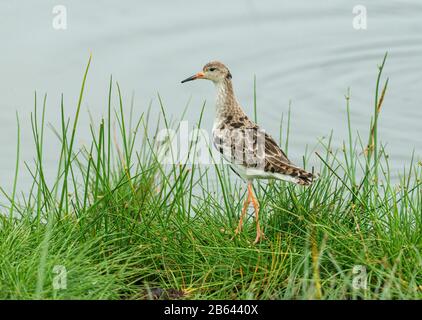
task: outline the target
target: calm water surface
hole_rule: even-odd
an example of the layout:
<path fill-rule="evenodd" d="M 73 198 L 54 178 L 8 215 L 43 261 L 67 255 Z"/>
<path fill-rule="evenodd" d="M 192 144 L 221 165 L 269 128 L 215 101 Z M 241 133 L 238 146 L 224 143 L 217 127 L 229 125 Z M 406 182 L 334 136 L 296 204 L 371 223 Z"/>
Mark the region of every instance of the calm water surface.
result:
<path fill-rule="evenodd" d="M 34 91 L 41 95 L 48 92 L 46 121 L 59 126 L 60 93 L 64 94 L 65 107 L 70 116 L 74 113 L 82 76 L 89 53 L 93 53 L 92 67 L 89 74 L 77 140 L 78 147 L 89 140 L 89 109 L 95 120 L 106 113 L 109 74 L 119 81 L 127 106 L 134 92 L 136 113 L 144 111 L 151 100 L 158 111 L 157 92 L 161 94 L 169 113 L 177 116 L 191 97 L 191 107 L 186 117 L 192 123 L 197 120 L 201 104 L 206 98 L 205 129 L 212 129 L 214 89 L 211 83 L 197 81 L 182 86 L 179 81 L 199 70 L 204 63 L 218 58 L 230 67 L 238 99 L 250 115 L 253 107 L 253 78 L 256 74 L 258 93 L 258 122 L 272 134 L 278 136 L 281 115 L 286 113 L 291 99 L 292 123 L 289 154 L 294 162 L 300 163 L 307 144 L 313 146 L 333 129 L 335 146 L 347 138 L 344 94 L 351 88 L 351 113 L 354 126 L 366 140 L 372 108 L 377 68 L 385 52 L 390 52 L 384 74 L 391 79 L 379 121 L 381 140 L 387 144 L 393 172 L 398 172 L 409 164 L 413 150 L 419 160 L 422 153 L 422 108 L 421 104 L 422 82 L 422 2 L 417 0 L 399 1 L 365 1 L 328 0 L 311 7 L 311 1 L 201 1 L 193 0 L 181 2 L 175 1 L 95 1 L 69 0 L 59 2 L 67 7 L 67 30 L 59 31 L 52 27 L 54 1 L 1 1 L 0 6 L 0 33 L 1 43 L 0 66 L 0 185 L 10 190 L 15 166 L 16 132 L 15 111 L 20 115 L 22 131 L 21 160 L 31 162 L 34 154 L 30 125 L 30 113 L 33 109 Z M 48 129 L 46 138 L 44 162 L 52 169 L 46 175 L 51 178 L 55 171 L 58 155 L 58 143 Z M 368 23 L 366 30 L 354 30 L 352 23 L 354 15 L 351 10 L 357 3 L 367 7 Z M 26 190 L 31 180 L 29 174 L 22 173 L 18 188 Z"/>

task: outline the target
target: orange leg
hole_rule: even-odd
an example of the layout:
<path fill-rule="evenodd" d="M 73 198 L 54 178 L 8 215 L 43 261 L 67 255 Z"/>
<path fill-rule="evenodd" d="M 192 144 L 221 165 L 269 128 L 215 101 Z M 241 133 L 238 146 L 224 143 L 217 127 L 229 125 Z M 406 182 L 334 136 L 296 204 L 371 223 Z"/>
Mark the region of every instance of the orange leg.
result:
<path fill-rule="evenodd" d="M 264 234 L 261 229 L 260 227 L 259 218 L 259 204 L 255 196 L 254 196 L 251 183 L 249 183 L 248 186 L 249 193 L 251 196 L 251 200 L 253 204 L 255 211 L 255 216 L 257 228 L 256 238 L 255 239 L 254 244 L 258 243 L 264 236 Z"/>
<path fill-rule="evenodd" d="M 251 201 L 251 196 L 248 188 L 248 193 L 242 209 L 241 215 L 239 221 L 237 228 L 235 230 L 235 235 L 236 235 L 241 232 L 243 225 L 243 220 L 246 214 L 248 206 Z"/>

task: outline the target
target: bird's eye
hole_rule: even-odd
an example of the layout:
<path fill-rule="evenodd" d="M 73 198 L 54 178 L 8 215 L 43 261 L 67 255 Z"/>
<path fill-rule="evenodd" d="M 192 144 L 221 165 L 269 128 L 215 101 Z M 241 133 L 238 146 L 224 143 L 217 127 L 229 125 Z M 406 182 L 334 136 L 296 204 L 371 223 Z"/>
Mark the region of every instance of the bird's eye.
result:
<path fill-rule="evenodd" d="M 209 68 L 209 72 L 210 71 L 212 72 L 216 70 L 216 68 Z"/>

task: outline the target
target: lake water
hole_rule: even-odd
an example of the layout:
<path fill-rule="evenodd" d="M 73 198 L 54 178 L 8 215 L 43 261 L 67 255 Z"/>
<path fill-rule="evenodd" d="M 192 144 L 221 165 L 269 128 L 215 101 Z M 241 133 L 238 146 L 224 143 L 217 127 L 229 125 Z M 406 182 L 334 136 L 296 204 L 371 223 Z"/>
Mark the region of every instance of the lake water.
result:
<path fill-rule="evenodd" d="M 1 43 L 0 66 L 0 185 L 10 190 L 15 166 L 16 132 L 15 111 L 20 115 L 22 131 L 21 160 L 31 162 L 35 154 L 31 136 L 30 113 L 33 109 L 34 90 L 41 96 L 48 92 L 46 121 L 59 125 L 60 93 L 64 94 L 65 107 L 69 115 L 73 115 L 84 70 L 90 51 L 93 55 L 78 133 L 78 145 L 89 139 L 89 108 L 95 120 L 106 113 L 108 84 L 110 73 L 120 83 L 127 106 L 134 92 L 136 112 L 145 111 L 151 99 L 158 111 L 157 92 L 161 95 L 170 114 L 178 115 L 191 97 L 191 106 L 186 118 L 193 122 L 197 119 L 203 100 L 208 100 L 204 117 L 205 129 L 212 129 L 214 90 L 212 83 L 198 81 L 182 85 L 179 81 L 200 70 L 207 61 L 217 59 L 227 64 L 231 71 L 238 99 L 250 115 L 253 109 L 253 78 L 256 74 L 258 94 L 258 123 L 278 138 L 280 117 L 287 112 L 290 99 L 292 112 L 289 157 L 300 165 L 307 144 L 312 146 L 333 130 L 337 147 L 347 136 L 344 94 L 351 88 L 351 113 L 354 127 L 366 139 L 374 101 L 374 89 L 378 66 L 387 50 L 389 54 L 384 73 L 390 80 L 379 121 L 379 133 L 389 152 L 393 173 L 409 165 L 413 149 L 418 160 L 422 154 L 422 105 L 422 2 L 417 0 L 397 1 L 361 1 L 331 0 L 318 3 L 307 1 L 215 1 L 153 1 L 91 1 L 73 0 L 59 1 L 67 9 L 67 30 L 55 30 L 52 25 L 56 1 L 28 1 L 0 1 L 0 33 Z M 47 133 L 44 162 L 53 169 L 57 165 L 58 145 L 52 134 Z M 353 28 L 353 7 L 357 5 L 365 5 L 367 12 L 367 30 Z M 18 189 L 26 189 L 31 181 L 29 174 L 22 173 Z"/>

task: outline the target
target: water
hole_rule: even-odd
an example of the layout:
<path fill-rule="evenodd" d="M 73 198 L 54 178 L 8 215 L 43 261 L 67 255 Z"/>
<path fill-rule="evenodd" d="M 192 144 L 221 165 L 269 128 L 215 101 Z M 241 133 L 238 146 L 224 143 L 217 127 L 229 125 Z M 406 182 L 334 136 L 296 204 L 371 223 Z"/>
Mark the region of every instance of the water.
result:
<path fill-rule="evenodd" d="M 211 83 L 199 81 L 181 85 L 179 81 L 198 71 L 209 60 L 219 59 L 230 67 L 238 99 L 251 116 L 253 107 L 253 78 L 256 74 L 258 93 L 258 122 L 269 132 L 278 137 L 280 117 L 287 112 L 290 99 L 292 104 L 292 123 L 289 153 L 292 160 L 300 165 L 306 144 L 313 146 L 333 129 L 336 146 L 347 138 L 344 94 L 351 88 L 351 113 L 354 126 L 366 140 L 374 102 L 374 90 L 378 64 L 387 50 L 389 55 L 384 74 L 391 78 L 379 120 L 379 132 L 389 151 L 392 171 L 397 172 L 409 165 L 413 149 L 419 160 L 422 153 L 422 110 L 420 100 L 422 89 L 422 3 L 416 0 L 400 1 L 358 1 L 367 8 L 368 20 L 367 30 L 355 30 L 352 26 L 354 1 L 332 0 L 311 7 L 309 1 L 203 1 L 191 0 L 181 3 L 174 1 L 95 1 L 69 0 L 59 2 L 67 7 L 67 30 L 55 30 L 52 26 L 54 1 L 28 1 L 0 2 L 0 36 L 2 40 L 0 60 L 0 145 L 0 185 L 10 190 L 14 174 L 16 145 L 16 131 L 15 110 L 20 114 L 22 133 L 21 160 L 31 162 L 35 154 L 31 134 L 29 116 L 33 109 L 34 91 L 48 94 L 46 121 L 58 126 L 59 120 L 60 94 L 64 94 L 65 107 L 70 116 L 74 114 L 82 76 L 89 54 L 93 52 L 93 61 L 88 78 L 77 142 L 78 147 L 89 139 L 89 108 L 95 120 L 106 113 L 108 83 L 110 74 L 120 83 L 127 106 L 134 92 L 136 112 L 143 112 L 151 101 L 158 110 L 156 94 L 160 93 L 170 114 L 178 115 L 191 97 L 191 107 L 186 117 L 194 123 L 204 99 L 208 101 L 204 118 L 205 129 L 212 129 L 214 89 Z M 58 144 L 48 130 L 46 137 L 44 162 L 53 169 L 57 164 Z M 18 189 L 27 189 L 31 180 L 30 174 L 22 173 Z"/>

